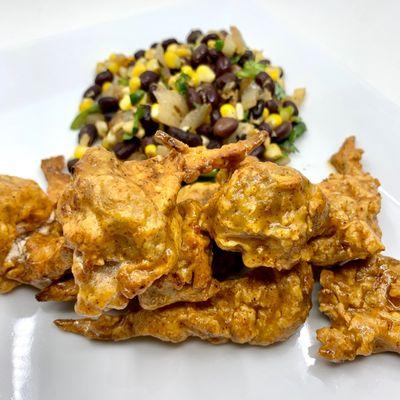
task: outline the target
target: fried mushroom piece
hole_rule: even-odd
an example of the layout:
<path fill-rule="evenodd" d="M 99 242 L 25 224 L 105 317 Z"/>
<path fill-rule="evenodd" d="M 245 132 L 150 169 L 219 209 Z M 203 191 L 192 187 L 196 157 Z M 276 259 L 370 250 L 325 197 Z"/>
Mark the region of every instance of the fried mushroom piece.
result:
<path fill-rule="evenodd" d="M 51 203 L 46 195 L 34 181 L 10 176 L 0 175 L 0 272 L 1 282 L 0 289 L 2 293 L 10 291 L 19 284 L 13 282 L 6 275 L 8 268 L 4 263 L 12 247 L 15 240 L 19 237 L 33 231 L 48 220 L 52 211 L 52 207 Z"/>
<path fill-rule="evenodd" d="M 183 186 L 178 193 L 177 203 L 181 203 L 187 200 L 194 200 L 198 202 L 203 206 L 207 203 L 212 196 L 219 188 L 219 184 L 216 182 L 196 182 L 189 185 Z"/>
<path fill-rule="evenodd" d="M 72 271 L 79 290 L 78 297 L 75 309 L 80 314 L 98 317 L 104 309 L 123 309 L 130 299 L 145 291 L 153 282 L 173 269 L 178 261 L 181 238 L 181 217 L 176 206 L 177 194 L 183 181 L 189 182 L 197 178 L 201 173 L 242 160 L 250 151 L 264 140 L 263 135 L 231 145 L 224 146 L 216 151 L 203 148 L 193 149 L 159 131 L 155 136 L 171 147 L 179 147 L 180 152 L 173 150 L 164 158 L 157 157 L 143 161 L 133 161 L 119 162 L 112 153 L 100 148 L 89 149 L 77 165 L 71 182 L 63 193 L 58 204 L 57 217 L 63 227 L 63 231 L 68 243 L 75 250 Z"/>
<path fill-rule="evenodd" d="M 378 191 L 379 181 L 363 171 L 361 163 L 362 150 L 355 148 L 355 137 L 349 137 L 344 143 L 338 153 L 332 157 L 331 162 L 338 172 L 332 174 L 325 180 L 318 185 L 327 198 L 330 204 L 327 233 L 311 242 L 313 253 L 311 260 L 312 264 L 319 266 L 328 266 L 356 259 L 363 259 L 383 251 L 384 247 L 380 239 L 381 233 L 378 223 L 377 218 L 381 205 L 381 197 Z"/>
<path fill-rule="evenodd" d="M 319 355 L 330 361 L 337 362 L 353 360 L 359 355 L 367 356 L 373 353 L 386 352 L 400 352 L 400 262 L 390 257 L 379 255 L 367 260 L 353 261 L 335 269 L 322 271 L 320 281 L 322 288 L 319 294 L 320 311 L 327 315 L 331 321 L 331 327 L 320 328 L 317 332 L 317 338 L 322 344 L 319 350 Z"/>
<path fill-rule="evenodd" d="M 324 195 L 318 187 L 312 184 L 301 173 L 290 167 L 277 165 L 270 162 L 261 163 L 255 157 L 249 157 L 235 169 L 219 176 L 220 189 L 216 192 L 207 205 L 202 223 L 202 227 L 209 232 L 220 248 L 229 251 L 241 252 L 245 266 L 251 268 L 262 266 L 272 267 L 280 270 L 292 268 L 295 264 L 303 260 L 309 260 L 311 256 L 311 250 L 308 245 L 310 238 L 323 234 L 326 224 L 329 207 Z"/>
<path fill-rule="evenodd" d="M 140 305 L 145 309 L 151 310 L 165 306 L 174 303 L 183 301 L 194 302 L 204 301 L 216 294 L 219 289 L 219 283 L 212 278 L 211 261 L 212 256 L 209 237 L 201 230 L 199 223 L 199 219 L 202 209 L 201 205 L 196 201 L 190 200 L 186 200 L 178 205 L 178 209 L 182 218 L 182 241 L 178 261 L 173 271 L 156 281 L 143 293 L 139 297 Z"/>
<path fill-rule="evenodd" d="M 40 289 L 48 285 L 54 280 L 62 276 L 71 267 L 72 261 L 72 252 L 69 248 L 65 247 L 65 242 L 60 225 L 55 221 L 46 223 L 33 232 L 26 235 L 22 235 L 15 240 L 5 261 L 4 260 L 5 277 L 17 282 L 33 286 Z"/>
<path fill-rule="evenodd" d="M 49 197 L 53 204 L 57 203 L 62 193 L 70 181 L 71 177 L 70 174 L 65 173 L 64 171 L 66 167 L 65 160 L 63 156 L 57 156 L 52 158 L 41 160 L 41 168 L 44 174 L 48 184 L 47 193 Z"/>
<path fill-rule="evenodd" d="M 190 337 L 197 337 L 215 344 L 227 342 L 246 343 L 265 346 L 280 341 L 284 341 L 295 332 L 307 317 L 311 306 L 311 294 L 313 282 L 311 267 L 304 262 L 289 271 L 279 271 L 263 268 L 251 271 L 247 277 L 222 282 L 220 291 L 208 301 L 199 303 L 180 303 L 153 311 L 141 310 L 123 315 L 103 315 L 98 319 L 58 320 L 54 323 L 63 330 L 80 334 L 92 339 L 103 340 L 124 340 L 141 336 L 152 336 L 164 341 L 181 342 Z"/>

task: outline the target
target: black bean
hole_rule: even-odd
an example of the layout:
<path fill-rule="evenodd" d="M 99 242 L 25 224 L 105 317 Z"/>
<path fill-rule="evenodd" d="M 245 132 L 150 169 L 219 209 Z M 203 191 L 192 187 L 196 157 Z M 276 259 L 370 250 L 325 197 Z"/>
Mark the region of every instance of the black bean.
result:
<path fill-rule="evenodd" d="M 215 72 L 217 76 L 219 76 L 230 71 L 231 67 L 231 62 L 228 57 L 227 58 L 224 54 L 220 54 L 215 64 Z"/>
<path fill-rule="evenodd" d="M 218 58 L 221 53 L 216 50 L 211 48 L 212 49 L 208 49 L 208 57 L 211 63 L 215 62 Z"/>
<path fill-rule="evenodd" d="M 96 99 L 97 97 L 101 92 L 101 88 L 100 86 L 95 84 L 91 86 L 84 92 L 83 97 L 87 98 Z"/>
<path fill-rule="evenodd" d="M 154 48 L 157 47 L 158 43 L 156 42 L 155 42 L 151 44 L 150 48 Z"/>
<path fill-rule="evenodd" d="M 113 75 L 110 70 L 106 70 L 102 72 L 98 73 L 95 79 L 95 84 L 101 86 L 106 82 L 111 82 L 113 79 Z"/>
<path fill-rule="evenodd" d="M 271 63 L 269 59 L 263 59 L 257 62 L 264 65 L 270 65 Z"/>
<path fill-rule="evenodd" d="M 156 102 L 157 102 L 157 100 L 154 93 L 157 89 L 158 86 L 157 83 L 150 83 L 148 91 L 150 99 L 153 103 Z"/>
<path fill-rule="evenodd" d="M 266 85 L 265 83 L 265 88 L 270 92 L 271 96 L 274 96 L 275 92 L 275 85 L 273 81 L 271 80 L 272 81 L 267 81 Z"/>
<path fill-rule="evenodd" d="M 206 147 L 209 149 L 216 149 L 222 147 L 222 145 L 221 141 L 220 141 L 216 139 L 210 139 L 209 142 Z"/>
<path fill-rule="evenodd" d="M 103 97 L 98 100 L 98 104 L 102 113 L 107 114 L 112 113 L 118 111 L 119 107 L 119 103 L 117 98 L 109 96 L 105 96 L 107 97 Z"/>
<path fill-rule="evenodd" d="M 237 82 L 237 78 L 235 74 L 231 72 L 227 72 L 217 78 L 215 82 L 215 87 L 216 85 L 217 89 L 223 89 L 226 84 L 232 82 Z"/>
<path fill-rule="evenodd" d="M 240 58 L 238 62 L 239 65 L 243 67 L 246 61 L 254 60 L 254 55 L 252 51 L 250 50 L 246 50 L 245 52 Z"/>
<path fill-rule="evenodd" d="M 210 103 L 213 107 L 217 106 L 220 100 L 219 96 L 217 91 L 211 83 L 205 83 L 201 85 L 200 86 L 198 92 L 200 96 L 202 99 L 203 103 Z"/>
<path fill-rule="evenodd" d="M 159 75 L 156 73 L 152 71 L 145 71 L 140 75 L 141 87 L 142 89 L 147 91 L 149 89 L 150 85 L 150 84 L 158 82 L 159 79 Z"/>
<path fill-rule="evenodd" d="M 174 127 L 170 127 L 168 131 L 169 134 L 173 137 L 181 141 L 191 147 L 194 147 L 202 145 L 202 140 L 200 136 Z"/>
<path fill-rule="evenodd" d="M 256 119 L 260 117 L 261 117 L 265 107 L 265 105 L 264 101 L 260 100 L 259 100 L 256 105 L 252 108 L 250 110 L 251 115 Z"/>
<path fill-rule="evenodd" d="M 76 164 L 79 160 L 80 159 L 74 158 L 69 160 L 68 160 L 67 164 L 68 172 L 69 170 L 70 174 L 72 174 L 74 173 Z"/>
<path fill-rule="evenodd" d="M 193 66 L 197 66 L 207 61 L 208 48 L 207 47 L 205 44 L 201 44 L 195 48 L 192 54 L 192 58 L 191 58 Z"/>
<path fill-rule="evenodd" d="M 280 143 L 288 138 L 292 129 L 292 124 L 289 122 L 283 122 L 281 125 L 274 129 L 274 131 L 275 135 L 272 135 L 271 139 L 275 142 Z"/>
<path fill-rule="evenodd" d="M 210 40 L 215 40 L 219 39 L 219 36 L 215 33 L 210 33 L 206 35 L 202 38 L 201 43 L 203 43 L 208 44 L 206 43 Z"/>
<path fill-rule="evenodd" d="M 199 135 L 207 136 L 208 138 L 211 134 L 212 136 L 212 129 L 211 125 L 207 123 L 203 123 L 203 124 L 199 126 L 196 130 L 196 133 Z"/>
<path fill-rule="evenodd" d="M 166 50 L 169 45 L 172 44 L 178 44 L 178 41 L 174 38 L 170 38 L 165 40 L 161 42 L 163 49 Z"/>
<path fill-rule="evenodd" d="M 98 137 L 98 133 L 96 128 L 94 124 L 87 124 L 82 127 L 79 132 L 78 137 L 79 142 L 80 144 L 82 139 L 83 140 L 87 143 L 81 143 L 88 146 L 94 145 L 93 144 Z"/>
<path fill-rule="evenodd" d="M 187 39 L 187 43 L 193 44 L 196 43 L 197 39 L 202 35 L 202 31 L 200 30 L 192 30 L 188 35 L 186 41 Z"/>
<path fill-rule="evenodd" d="M 263 156 L 265 150 L 265 146 L 262 144 L 254 149 L 250 154 L 252 156 L 254 156 L 261 159 Z"/>
<path fill-rule="evenodd" d="M 140 122 L 142 126 L 145 131 L 145 135 L 148 136 L 154 135 L 155 133 L 159 128 L 159 124 L 152 119 L 151 116 L 151 109 L 150 105 L 144 105 L 143 107 L 144 113 L 143 111 L 143 116 L 140 121 Z"/>
<path fill-rule="evenodd" d="M 283 107 L 286 107 L 291 106 L 293 109 L 293 115 L 296 116 L 299 114 L 299 111 L 297 106 L 293 101 L 289 100 L 285 100 L 283 103 Z"/>
<path fill-rule="evenodd" d="M 265 72 L 261 72 L 257 74 L 255 78 L 255 81 L 262 89 L 266 83 L 271 81 L 272 83 L 272 78 Z"/>
<path fill-rule="evenodd" d="M 200 95 L 194 88 L 190 87 L 189 87 L 187 91 L 187 96 L 186 94 L 187 100 L 187 102 L 190 108 L 193 109 L 197 106 L 196 105 L 202 104 L 202 99 Z"/>
<path fill-rule="evenodd" d="M 236 119 L 227 117 L 222 117 L 224 118 L 221 118 L 214 124 L 213 129 L 214 134 L 219 137 L 225 138 L 229 136 L 236 130 L 238 126 L 238 122 Z"/>
<path fill-rule="evenodd" d="M 221 117 L 221 115 L 218 109 L 214 109 L 211 113 L 210 118 L 211 124 L 214 125 Z"/>
<path fill-rule="evenodd" d="M 141 50 L 143 49 L 136 51 L 134 54 L 135 59 L 138 60 L 140 58 L 144 57 L 145 55 L 145 50 Z"/>
<path fill-rule="evenodd" d="M 136 137 L 133 137 L 133 138 L 127 141 L 120 142 L 115 145 L 113 149 L 114 152 L 119 159 L 124 160 L 128 158 L 136 151 L 140 148 L 140 139 Z"/>
<path fill-rule="evenodd" d="M 146 146 L 150 144 L 155 144 L 154 136 L 146 136 L 142 138 L 141 142 L 141 146 L 144 150 Z"/>
<path fill-rule="evenodd" d="M 261 130 L 267 131 L 270 135 L 274 132 L 273 131 L 271 127 L 268 123 L 264 122 L 262 122 L 259 126 L 258 124 L 258 128 L 261 132 Z"/>
<path fill-rule="evenodd" d="M 266 106 L 270 112 L 271 113 L 278 113 L 279 109 L 279 105 L 275 100 L 271 99 L 266 102 Z"/>

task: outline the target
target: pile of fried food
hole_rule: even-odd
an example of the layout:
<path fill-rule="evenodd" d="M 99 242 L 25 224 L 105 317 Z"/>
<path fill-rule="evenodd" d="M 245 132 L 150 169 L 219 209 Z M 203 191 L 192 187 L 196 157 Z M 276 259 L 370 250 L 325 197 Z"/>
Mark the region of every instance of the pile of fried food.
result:
<path fill-rule="evenodd" d="M 319 294 L 320 310 L 331 319 L 331 327 L 318 329 L 317 336 L 322 345 L 318 353 L 330 361 L 352 360 L 358 355 L 400 350 L 400 262 L 380 254 L 384 249 L 376 216 L 380 209 L 379 181 L 363 171 L 361 163 L 362 150 L 355 148 L 355 137 L 348 138 L 331 160 L 336 171 L 319 184 L 313 184 L 294 168 L 261 161 L 248 154 L 265 140 L 265 132 L 258 133 L 253 137 L 215 149 L 191 148 L 158 130 L 155 138 L 170 149 L 169 154 L 141 161 L 118 161 L 113 153 L 101 148 L 90 148 L 77 164 L 73 176 L 64 173 L 64 159 L 60 157 L 44 160 L 41 165 L 48 182 L 47 196 L 33 181 L 7 176 L 0 176 L 0 291 L 6 293 L 22 283 L 41 289 L 36 297 L 40 301 L 75 301 L 75 312 L 87 318 L 72 320 L 56 320 L 55 324 L 63 330 L 102 340 L 123 340 L 141 336 L 152 336 L 165 341 L 180 342 L 194 336 L 213 343 L 233 342 L 266 345 L 285 340 L 301 326 L 309 314 L 314 277 L 318 277 L 322 288 Z M 219 168 L 216 182 L 196 182 L 199 176 Z"/>

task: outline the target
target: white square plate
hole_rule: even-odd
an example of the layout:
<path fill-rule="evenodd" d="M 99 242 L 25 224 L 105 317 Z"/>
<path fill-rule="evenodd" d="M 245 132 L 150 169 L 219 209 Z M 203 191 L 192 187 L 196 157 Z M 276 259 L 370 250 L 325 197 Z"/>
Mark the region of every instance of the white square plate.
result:
<path fill-rule="evenodd" d="M 268 10 L 259 2 L 205 1 L 155 9 L 126 19 L 71 32 L 0 52 L 0 123 L 1 129 L 0 172 L 40 180 L 39 159 L 57 154 L 72 155 L 76 134 L 68 129 L 82 91 L 91 80 L 95 62 L 116 51 L 131 52 L 162 38 L 174 36 L 183 39 L 192 26 L 207 29 L 228 27 L 232 24 L 239 26 L 249 46 L 261 48 L 271 60 L 285 69 L 289 91 L 298 86 L 306 86 L 308 95 L 302 114 L 309 128 L 292 163 L 314 181 L 322 179 L 329 171 L 327 160 L 349 134 L 356 133 L 359 145 L 365 150 L 364 166 L 382 181 L 383 207 L 380 219 L 388 254 L 400 258 L 400 230 L 397 226 L 400 220 L 399 151 L 400 114 L 398 108 L 334 62 L 319 49 L 304 41 L 268 14 Z M 0 399 L 56 400 L 89 398 L 104 399 L 230 399 L 306 399 L 320 397 L 326 399 L 361 398 L 365 399 L 386 398 L 398 390 L 398 357 L 392 354 L 381 354 L 335 367 L 316 357 L 315 329 L 328 324 L 315 307 L 305 325 L 287 342 L 265 348 L 227 344 L 215 346 L 195 340 L 179 345 L 165 344 L 149 338 L 122 343 L 99 343 L 59 331 L 51 324 L 55 318 L 73 316 L 71 305 L 39 304 L 33 299 L 34 291 L 28 288 L 19 288 L 9 295 L 0 297 Z"/>

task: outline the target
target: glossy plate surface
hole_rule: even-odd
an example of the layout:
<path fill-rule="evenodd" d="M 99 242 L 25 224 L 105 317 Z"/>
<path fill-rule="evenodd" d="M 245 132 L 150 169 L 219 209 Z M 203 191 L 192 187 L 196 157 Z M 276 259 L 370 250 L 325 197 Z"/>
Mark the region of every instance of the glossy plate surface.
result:
<path fill-rule="evenodd" d="M 203 1 L 156 9 L 124 19 L 64 34 L 0 52 L 0 123 L 1 129 L 0 172 L 42 180 L 39 170 L 39 159 L 58 154 L 71 155 L 77 135 L 68 129 L 82 92 L 91 80 L 95 62 L 116 51 L 131 52 L 162 38 L 174 36 L 183 39 L 192 26 L 207 29 L 227 27 L 232 24 L 238 25 L 250 45 L 264 50 L 267 57 L 285 69 L 288 92 L 298 86 L 306 86 L 308 95 L 302 114 L 310 130 L 299 145 L 300 152 L 291 162 L 315 182 L 322 179 L 329 171 L 327 160 L 349 134 L 357 134 L 359 144 L 365 151 L 365 167 L 382 181 L 383 207 L 380 219 L 388 254 L 400 258 L 400 188 L 399 184 L 400 160 L 398 137 L 400 130 L 400 113 L 398 108 L 334 62 L 319 49 L 304 41 L 268 14 L 268 9 L 256 2 Z M 359 398 L 368 399 L 386 398 L 399 387 L 398 356 L 385 353 L 335 367 L 316 357 L 315 330 L 327 323 L 315 307 L 305 325 L 287 342 L 266 348 L 227 344 L 215 346 L 195 340 L 179 345 L 164 344 L 155 340 L 145 339 L 116 344 L 91 342 L 81 337 L 59 331 L 51 324 L 55 318 L 73 316 L 71 305 L 39 304 L 34 300 L 34 291 L 28 288 L 19 288 L 9 295 L 0 297 L 0 399 L 57 400 L 92 398 L 102 399 L 261 399 Z"/>

